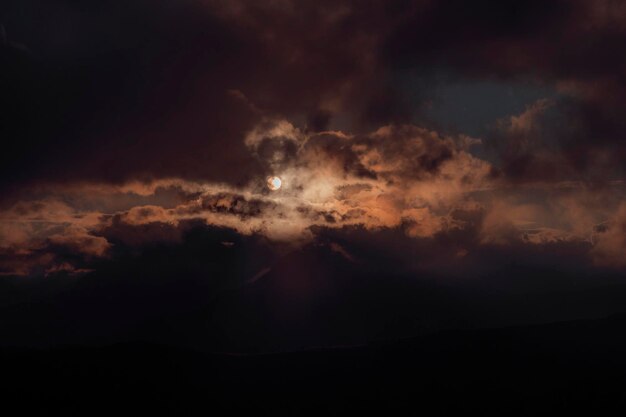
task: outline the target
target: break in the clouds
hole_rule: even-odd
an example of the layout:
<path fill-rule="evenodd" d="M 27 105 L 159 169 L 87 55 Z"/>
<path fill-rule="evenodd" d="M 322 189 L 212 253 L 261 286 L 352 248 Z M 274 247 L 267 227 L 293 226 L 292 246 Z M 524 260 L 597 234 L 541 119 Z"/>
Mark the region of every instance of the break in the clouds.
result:
<path fill-rule="evenodd" d="M 546 248 L 577 246 L 593 268 L 624 268 L 624 119 L 620 113 L 626 103 L 623 45 L 626 40 L 626 16 L 622 3 L 611 1 L 372 1 L 367 6 L 355 1 L 131 1 L 108 8 L 95 1 L 6 1 L 1 7 L 0 75 L 3 149 L 0 158 L 0 273 L 7 275 L 82 273 L 95 268 L 98 260 L 112 258 L 120 245 L 141 248 L 156 242 L 180 242 L 195 222 L 232 229 L 240 234 L 260 236 L 279 246 L 318 243 L 325 232 L 360 228 L 374 236 L 392 229 L 411 239 L 432 243 L 445 237 L 455 244 L 450 257 L 467 257 L 487 246 L 515 252 L 521 247 Z M 436 83 L 478 84 L 477 89 L 455 91 L 444 98 L 466 103 L 487 122 L 479 129 L 461 117 L 430 119 L 428 109 L 438 100 Z M 483 85 L 498 85 L 511 114 L 503 114 L 481 91 Z M 520 87 L 547 93 L 519 103 L 514 94 Z M 325 242 L 337 253 L 357 263 L 358 258 L 338 242 Z M 283 181 L 279 191 L 267 190 L 266 178 L 275 175 Z"/>

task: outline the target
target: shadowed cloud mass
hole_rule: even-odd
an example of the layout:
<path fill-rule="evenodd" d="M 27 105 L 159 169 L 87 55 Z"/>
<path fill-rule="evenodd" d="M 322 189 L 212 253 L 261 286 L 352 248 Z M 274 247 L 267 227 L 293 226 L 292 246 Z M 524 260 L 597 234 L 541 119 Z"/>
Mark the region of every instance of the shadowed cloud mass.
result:
<path fill-rule="evenodd" d="M 444 321 L 454 316 L 428 302 L 432 282 L 459 290 L 441 306 L 457 305 L 455 321 L 480 290 L 465 288 L 469 280 L 507 294 L 566 289 L 602 277 L 622 276 L 626 267 L 625 79 L 626 9 L 620 1 L 601 0 L 350 1 L 132 0 L 116 4 L 89 1 L 7 0 L 0 7 L 0 138 L 0 275 L 10 281 L 82 279 L 91 297 L 102 284 L 105 293 L 128 277 L 171 283 L 187 278 L 212 297 L 213 331 L 221 332 L 225 349 L 231 344 L 246 351 L 246 332 L 261 337 L 247 320 L 270 317 L 267 332 L 295 331 L 290 314 L 313 326 L 296 332 L 299 344 L 312 344 L 322 319 L 307 321 L 305 311 L 335 312 L 348 341 L 372 340 L 386 331 L 375 305 L 377 292 L 388 301 L 400 296 L 400 311 L 439 311 Z M 280 190 L 267 189 L 269 176 L 281 177 Z M 392 335 L 410 333 L 413 325 L 400 323 Z M 550 305 L 542 317 L 560 317 Z M 583 316 L 583 307 L 562 310 Z M 489 316 L 476 307 L 476 317 Z"/>

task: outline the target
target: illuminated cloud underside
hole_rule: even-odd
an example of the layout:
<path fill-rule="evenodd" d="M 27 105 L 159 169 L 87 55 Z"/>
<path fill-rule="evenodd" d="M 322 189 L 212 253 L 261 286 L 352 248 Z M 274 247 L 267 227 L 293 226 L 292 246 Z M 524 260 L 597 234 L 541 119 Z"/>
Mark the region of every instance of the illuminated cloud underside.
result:
<path fill-rule="evenodd" d="M 183 221 L 200 220 L 209 225 L 231 228 L 242 234 L 261 234 L 273 241 L 300 245 L 314 238 L 313 226 L 329 228 L 362 227 L 369 230 L 400 229 L 410 238 L 429 239 L 438 235 L 475 228 L 478 234 L 475 245 L 551 245 L 576 241 L 588 246 L 589 260 L 599 266 L 624 267 L 626 207 L 621 201 L 624 185 L 617 180 L 609 188 L 593 189 L 578 183 L 539 183 L 513 188 L 497 176 L 491 164 L 472 155 L 471 147 L 481 146 L 479 140 L 464 136 L 450 137 L 415 126 L 386 126 L 366 135 L 352 135 L 335 131 L 304 133 L 285 120 L 267 120 L 247 134 L 245 144 L 266 170 L 280 175 L 282 182 L 280 192 L 268 191 L 263 177 L 239 187 L 224 184 L 168 178 L 114 185 L 91 183 L 50 184 L 30 191 L 31 198 L 24 198 L 0 213 L 0 274 L 26 275 L 35 270 L 51 273 L 62 271 L 78 273 L 87 271 L 55 257 L 55 248 L 66 248 L 87 260 L 107 257 L 112 246 L 106 237 L 119 224 L 131 227 L 162 224 L 175 229 Z M 523 114 L 513 120 L 512 128 L 522 130 L 533 114 Z M 147 241 L 175 239 L 171 234 L 145 236 Z M 148 242 L 121 235 L 116 238 L 138 245 Z"/>

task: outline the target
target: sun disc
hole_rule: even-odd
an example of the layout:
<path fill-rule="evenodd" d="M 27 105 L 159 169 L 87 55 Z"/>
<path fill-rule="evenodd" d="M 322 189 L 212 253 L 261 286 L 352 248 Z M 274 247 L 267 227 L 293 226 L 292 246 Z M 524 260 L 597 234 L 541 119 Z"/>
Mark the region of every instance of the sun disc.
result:
<path fill-rule="evenodd" d="M 267 186 L 270 190 L 275 191 L 279 190 L 281 188 L 282 184 L 282 180 L 277 176 L 271 176 L 267 178 Z"/>

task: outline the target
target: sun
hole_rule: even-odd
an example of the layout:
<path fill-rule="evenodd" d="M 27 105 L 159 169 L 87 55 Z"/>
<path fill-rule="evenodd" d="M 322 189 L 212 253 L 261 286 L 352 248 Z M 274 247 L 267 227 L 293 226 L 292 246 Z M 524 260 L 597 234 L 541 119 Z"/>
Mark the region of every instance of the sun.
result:
<path fill-rule="evenodd" d="M 280 177 L 276 176 L 271 176 L 267 178 L 267 186 L 270 190 L 275 191 L 279 190 L 280 189 L 282 185 L 282 181 Z"/>

